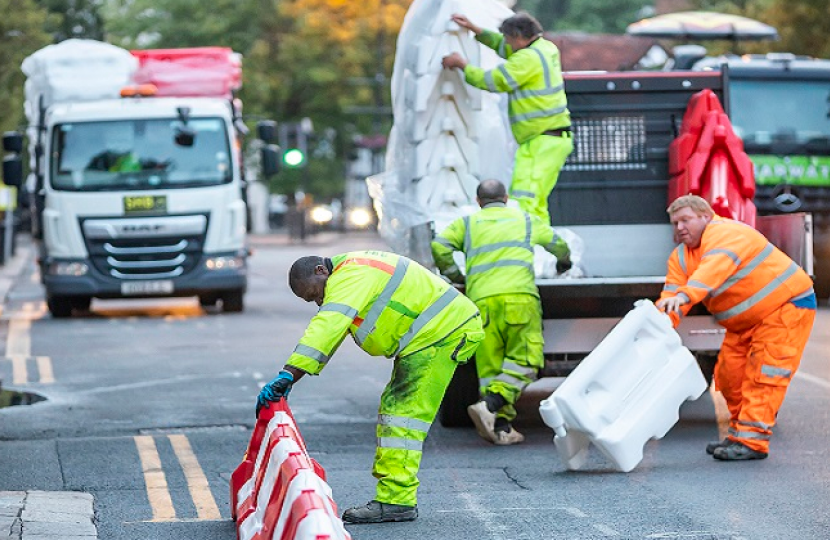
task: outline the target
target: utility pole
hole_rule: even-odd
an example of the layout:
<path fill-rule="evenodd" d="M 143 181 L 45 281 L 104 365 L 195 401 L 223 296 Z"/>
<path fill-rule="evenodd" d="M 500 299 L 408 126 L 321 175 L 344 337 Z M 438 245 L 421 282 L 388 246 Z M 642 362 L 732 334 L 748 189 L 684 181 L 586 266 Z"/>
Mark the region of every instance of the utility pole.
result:
<path fill-rule="evenodd" d="M 385 95 L 389 78 L 385 75 L 386 37 L 383 24 L 386 0 L 380 0 L 377 20 L 378 26 L 375 38 L 375 74 L 371 77 L 352 78 L 349 83 L 357 85 L 372 85 L 373 106 L 356 106 L 347 108 L 345 112 L 351 114 L 372 116 L 372 139 L 378 139 L 384 136 L 384 118 L 392 117 L 392 108 L 386 104 Z M 384 166 L 383 147 L 372 148 L 372 174 L 376 174 L 382 171 Z"/>

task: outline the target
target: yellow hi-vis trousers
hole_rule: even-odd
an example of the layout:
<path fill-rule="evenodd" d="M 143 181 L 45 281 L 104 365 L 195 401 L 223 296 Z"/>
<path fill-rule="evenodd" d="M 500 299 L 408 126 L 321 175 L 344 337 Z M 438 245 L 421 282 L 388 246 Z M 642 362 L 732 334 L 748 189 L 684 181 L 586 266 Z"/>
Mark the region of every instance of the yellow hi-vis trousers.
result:
<path fill-rule="evenodd" d="M 476 364 L 482 397 L 488 393 L 501 395 L 507 402 L 497 413 L 498 417 L 511 421 L 516 417 L 515 404 L 525 387 L 536 378 L 544 363 L 543 350 L 542 317 L 541 307 L 539 299 L 529 294 L 508 295 L 504 294 L 485 297 L 475 303 L 482 314 L 485 339 L 476 352 Z"/>
<path fill-rule="evenodd" d="M 416 494 L 419 483 L 417 476 L 422 455 L 423 444 L 458 364 L 466 362 L 473 354 L 483 338 L 480 316 L 476 316 L 445 339 L 430 347 L 406 356 L 395 358 L 391 379 L 381 396 L 377 429 L 377 446 L 372 474 L 378 479 L 375 501 L 413 507 L 417 504 Z"/>
<path fill-rule="evenodd" d="M 559 173 L 567 158 L 573 150 L 573 140 L 569 134 L 564 136 L 539 135 L 521 144 L 516 151 L 513 172 L 510 189 L 510 197 L 517 201 L 521 209 L 533 216 L 540 218 L 544 223 L 549 224 L 548 198 L 558 179 Z"/>

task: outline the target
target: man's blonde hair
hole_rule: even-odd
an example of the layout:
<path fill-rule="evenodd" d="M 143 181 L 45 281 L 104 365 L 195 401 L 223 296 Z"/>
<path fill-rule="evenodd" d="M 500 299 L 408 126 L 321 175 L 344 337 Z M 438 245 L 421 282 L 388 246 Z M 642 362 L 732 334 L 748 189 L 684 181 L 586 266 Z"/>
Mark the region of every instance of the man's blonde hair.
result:
<path fill-rule="evenodd" d="M 679 197 L 672 202 L 666 211 L 670 216 L 683 208 L 689 208 L 699 215 L 711 217 L 714 216 L 714 212 L 708 201 L 698 196 L 689 194 Z"/>

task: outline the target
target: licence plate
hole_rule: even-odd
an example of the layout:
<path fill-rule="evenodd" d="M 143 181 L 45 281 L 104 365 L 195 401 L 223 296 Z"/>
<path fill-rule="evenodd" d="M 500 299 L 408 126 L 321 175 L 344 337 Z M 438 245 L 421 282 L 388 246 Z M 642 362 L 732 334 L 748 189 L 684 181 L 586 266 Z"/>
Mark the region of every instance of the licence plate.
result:
<path fill-rule="evenodd" d="M 159 196 L 125 196 L 123 199 L 123 208 L 125 214 L 165 214 L 167 210 L 167 199 L 164 194 Z"/>
<path fill-rule="evenodd" d="M 146 281 L 138 281 L 126 282 L 121 284 L 121 293 L 124 295 L 161 295 L 173 293 L 174 289 L 172 280 L 148 280 Z"/>

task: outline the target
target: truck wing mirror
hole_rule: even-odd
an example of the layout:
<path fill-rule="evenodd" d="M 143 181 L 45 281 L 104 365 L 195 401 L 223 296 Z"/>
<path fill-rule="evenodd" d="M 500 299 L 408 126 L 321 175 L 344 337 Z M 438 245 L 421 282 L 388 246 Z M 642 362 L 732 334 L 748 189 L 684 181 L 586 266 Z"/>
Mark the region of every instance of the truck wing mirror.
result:
<path fill-rule="evenodd" d="M 23 148 L 23 138 L 22 134 L 18 132 L 11 131 L 4 133 L 3 138 L 3 149 L 7 152 L 11 152 L 18 153 L 22 152 Z"/>
<path fill-rule="evenodd" d="M 272 120 L 264 120 L 257 123 L 257 137 L 267 143 L 273 142 L 277 136 L 277 123 Z"/>
<path fill-rule="evenodd" d="M 261 167 L 263 176 L 268 177 L 275 175 L 280 171 L 280 150 L 278 146 L 273 144 L 267 144 L 261 150 Z"/>

